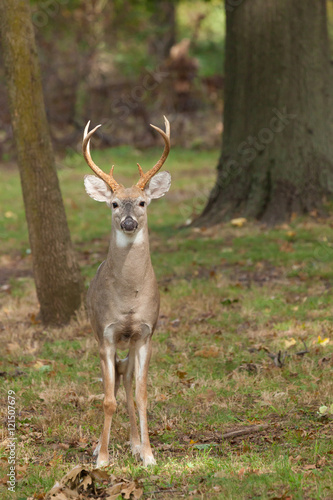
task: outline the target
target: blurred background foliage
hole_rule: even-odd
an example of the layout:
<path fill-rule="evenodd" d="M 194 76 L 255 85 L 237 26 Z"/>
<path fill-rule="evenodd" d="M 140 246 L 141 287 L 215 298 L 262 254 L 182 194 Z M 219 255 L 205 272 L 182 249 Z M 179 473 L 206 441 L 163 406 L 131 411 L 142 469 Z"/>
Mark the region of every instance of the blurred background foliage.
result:
<path fill-rule="evenodd" d="M 206 149 L 220 146 L 222 128 L 223 105 L 225 18 L 224 2 L 220 0 L 177 0 L 171 1 L 139 0 L 30 0 L 43 79 L 44 93 L 53 142 L 57 152 L 80 149 L 82 130 L 87 120 L 103 124 L 95 147 L 104 147 L 122 144 L 130 144 L 143 148 L 153 146 L 156 139 L 148 123 L 160 123 L 162 114 L 167 115 L 172 123 L 173 144 L 188 148 Z M 13 156 L 12 134 L 2 67 L 0 73 L 0 157 L 5 161 Z M 333 36 L 333 2 L 328 0 L 329 29 L 332 44 Z"/>
<path fill-rule="evenodd" d="M 52 137 L 56 151 L 80 147 L 82 130 L 88 119 L 104 125 L 99 136 L 100 146 L 111 146 L 121 144 L 133 144 L 139 147 L 153 146 L 156 139 L 148 123 L 159 123 L 165 113 L 173 123 L 173 142 L 188 147 L 211 147 L 219 145 L 221 133 L 225 15 L 222 1 L 185 1 L 161 2 L 153 0 L 31 0 L 32 15 L 42 72 L 45 101 Z M 9 112 L 6 97 L 3 70 L 0 69 L 0 124 L 3 131 L 0 138 L 0 153 L 5 160 L 11 157 L 13 150 Z M 207 122 L 203 131 L 202 123 L 203 115 Z"/>

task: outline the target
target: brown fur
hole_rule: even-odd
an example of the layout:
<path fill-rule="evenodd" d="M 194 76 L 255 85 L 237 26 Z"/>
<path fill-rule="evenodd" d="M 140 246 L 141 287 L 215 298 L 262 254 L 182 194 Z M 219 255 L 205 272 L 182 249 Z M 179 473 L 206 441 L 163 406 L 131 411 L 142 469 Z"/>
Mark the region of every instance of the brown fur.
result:
<path fill-rule="evenodd" d="M 126 393 L 130 424 L 130 440 L 133 453 L 141 456 L 145 465 L 155 464 L 149 440 L 147 422 L 147 376 L 151 350 L 151 340 L 157 321 L 159 310 L 159 294 L 155 276 L 150 259 L 146 209 L 138 206 L 138 200 L 148 201 L 144 192 L 136 187 L 128 189 L 119 189 L 111 199 L 119 204 L 119 208 L 114 210 L 109 253 L 106 260 L 100 267 L 90 286 L 87 297 L 89 317 L 100 346 L 100 354 L 105 396 L 104 405 L 105 420 L 97 451 L 97 466 L 108 462 L 108 448 L 110 428 L 113 414 L 116 409 L 116 395 L 122 374 Z M 138 221 L 137 235 L 141 231 L 142 236 L 137 243 L 121 231 L 120 224 L 122 219 L 130 214 Z M 134 402 L 132 392 L 132 381 L 135 373 L 136 383 L 136 400 L 140 419 L 141 435 L 141 443 L 136 421 Z M 126 360 L 119 360 L 116 356 L 117 349 L 129 349 Z M 127 246 L 119 246 L 117 240 L 119 234 L 123 238 L 130 238 Z"/>

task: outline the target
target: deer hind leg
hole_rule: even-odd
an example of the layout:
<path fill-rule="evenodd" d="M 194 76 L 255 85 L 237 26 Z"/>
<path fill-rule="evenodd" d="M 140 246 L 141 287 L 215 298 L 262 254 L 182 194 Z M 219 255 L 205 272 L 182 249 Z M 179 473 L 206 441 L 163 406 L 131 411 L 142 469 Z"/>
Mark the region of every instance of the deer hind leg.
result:
<path fill-rule="evenodd" d="M 132 386 L 135 362 L 135 347 L 131 345 L 129 351 L 127 358 L 122 362 L 125 362 L 122 370 L 123 376 L 123 381 L 126 393 L 127 404 L 129 416 L 130 426 L 130 442 L 131 448 L 133 455 L 140 454 L 141 448 L 140 441 L 136 419 L 135 407 L 134 403 Z"/>
<path fill-rule="evenodd" d="M 116 352 L 114 346 L 105 341 L 104 341 L 100 348 L 100 353 L 102 373 L 104 389 L 104 399 L 103 403 L 104 413 L 104 423 L 102 433 L 100 437 L 99 442 L 94 454 L 97 454 L 97 467 L 108 465 L 109 459 L 109 453 L 108 449 L 112 417 L 116 409 L 115 389 L 119 384 L 117 380 L 120 376 L 116 374 L 115 360 Z"/>
<path fill-rule="evenodd" d="M 141 446 L 140 455 L 143 461 L 144 466 L 152 465 L 156 464 L 152 451 L 149 438 L 147 416 L 147 380 L 149 363 L 152 349 L 152 344 L 151 337 L 148 337 L 137 342 L 135 346 L 135 366 L 136 388 L 136 401 L 140 420 L 141 442 Z"/>

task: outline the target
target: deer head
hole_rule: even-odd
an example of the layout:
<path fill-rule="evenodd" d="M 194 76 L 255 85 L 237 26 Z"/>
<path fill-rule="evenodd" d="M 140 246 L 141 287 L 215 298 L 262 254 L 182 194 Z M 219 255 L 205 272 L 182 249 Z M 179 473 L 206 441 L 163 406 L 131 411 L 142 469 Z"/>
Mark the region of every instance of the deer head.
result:
<path fill-rule="evenodd" d="M 106 203 L 112 210 L 112 220 L 113 226 L 127 234 L 132 234 L 146 225 L 147 221 L 146 209 L 152 199 L 156 199 L 161 197 L 169 190 L 171 182 L 171 177 L 168 171 L 159 172 L 167 158 L 170 150 L 170 123 L 164 116 L 166 132 L 151 124 L 151 126 L 160 133 L 164 140 L 165 144 L 164 150 L 160 159 L 148 172 L 144 173 L 140 165 L 138 164 L 140 178 L 136 185 L 126 188 L 115 180 L 113 176 L 114 165 L 112 167 L 109 175 L 102 171 L 94 162 L 91 157 L 90 150 L 90 139 L 94 133 L 101 125 L 97 126 L 89 132 L 90 120 L 87 124 L 84 131 L 83 143 L 82 147 L 85 160 L 96 176 L 90 175 L 85 175 L 84 182 L 86 191 L 90 197 L 97 201 Z"/>

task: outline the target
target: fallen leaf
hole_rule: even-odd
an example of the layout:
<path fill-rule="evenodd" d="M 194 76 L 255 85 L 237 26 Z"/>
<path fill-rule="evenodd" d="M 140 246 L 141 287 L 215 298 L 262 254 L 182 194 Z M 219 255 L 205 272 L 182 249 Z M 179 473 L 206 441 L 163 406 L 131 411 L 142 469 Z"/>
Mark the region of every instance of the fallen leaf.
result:
<path fill-rule="evenodd" d="M 83 479 L 82 483 L 80 484 L 80 488 L 82 485 L 83 489 L 84 490 L 85 490 L 89 487 L 88 486 L 92 484 L 93 480 L 91 476 L 90 475 L 86 475 Z"/>
<path fill-rule="evenodd" d="M 136 486 L 134 482 L 132 482 L 125 488 L 123 488 L 121 492 L 125 499 L 129 500 L 132 492 L 135 490 Z"/>
<path fill-rule="evenodd" d="M 41 323 L 41 322 L 37 317 L 35 313 L 31 313 L 30 316 L 30 321 L 32 325 L 36 325 Z"/>
<path fill-rule="evenodd" d="M 67 499 L 72 498 L 66 495 L 61 491 L 58 492 L 53 494 L 52 495 L 52 500 L 69 500 Z M 70 493 L 70 490 L 69 491 Z M 73 499 L 73 496 L 72 497 Z"/>
<path fill-rule="evenodd" d="M 167 400 L 167 396 L 163 394 L 159 394 L 155 397 L 155 401 L 158 402 L 163 402 Z"/>
<path fill-rule="evenodd" d="M 304 470 L 312 470 L 316 469 L 316 465 L 314 464 L 310 465 L 308 465 L 304 466 Z"/>
<path fill-rule="evenodd" d="M 143 489 L 141 488 L 136 488 L 132 493 L 133 496 L 135 500 L 137 500 L 141 498 L 143 494 Z"/>
<path fill-rule="evenodd" d="M 202 393 L 198 394 L 196 399 L 202 400 L 206 400 L 208 402 L 212 401 L 216 398 L 216 394 L 212 389 L 208 389 L 206 393 Z"/>
<path fill-rule="evenodd" d="M 293 244 L 290 242 L 286 241 L 282 243 L 279 248 L 280 251 L 286 253 L 290 253 L 294 252 Z"/>
<path fill-rule="evenodd" d="M 55 484 L 47 494 L 47 499 L 52 498 L 52 499 L 57 498 L 54 496 L 61 492 L 62 487 L 60 483 L 58 482 L 55 483 Z"/>
<path fill-rule="evenodd" d="M 38 371 L 45 372 L 50 371 L 52 368 L 53 363 L 54 365 L 54 361 L 50 360 L 42 359 L 38 359 L 32 364 L 32 368 L 33 368 Z"/>
<path fill-rule="evenodd" d="M 326 458 L 324 457 L 320 458 L 319 458 L 316 463 L 316 467 L 319 468 L 326 465 Z"/>
<path fill-rule="evenodd" d="M 328 362 L 331 361 L 331 357 L 329 356 L 325 356 L 319 360 L 318 363 L 319 366 L 322 366 L 323 364 Z"/>
<path fill-rule="evenodd" d="M 23 465 L 17 464 L 16 467 L 16 471 L 22 474 L 26 472 L 29 464 L 27 463 L 26 463 Z"/>
<path fill-rule="evenodd" d="M 243 227 L 247 221 L 247 219 L 242 217 L 240 218 L 236 218 L 231 220 L 231 225 L 237 227 Z"/>
<path fill-rule="evenodd" d="M 196 351 L 195 350 L 194 356 L 196 356 L 206 358 L 215 358 L 219 356 L 219 349 L 217 346 L 213 345 L 212 346 L 206 347 L 200 350 Z"/>
<path fill-rule="evenodd" d="M 99 481 L 105 481 L 109 480 L 110 477 L 108 473 L 105 471 L 98 469 L 92 469 L 94 470 L 90 473 L 93 479 Z"/>
<path fill-rule="evenodd" d="M 4 215 L 5 215 L 5 218 L 8 218 L 17 219 L 17 214 L 14 213 L 10 211 L 6 211 Z"/>
<path fill-rule="evenodd" d="M 61 481 L 62 484 L 66 484 L 67 481 L 71 481 L 74 482 L 79 474 L 84 470 L 82 466 L 78 465 L 77 465 L 62 478 Z"/>
<path fill-rule="evenodd" d="M 323 346 L 327 345 L 330 341 L 330 339 L 328 338 L 324 338 L 323 340 L 319 334 L 317 341 L 317 343 Z"/>
<path fill-rule="evenodd" d="M 287 349 L 291 347 L 297 343 L 295 339 L 293 338 L 289 339 L 285 339 L 285 348 Z"/>
<path fill-rule="evenodd" d="M 110 496 L 115 495 L 119 495 L 119 493 L 121 493 L 124 483 L 123 482 L 119 482 L 106 490 L 106 493 Z M 108 496 L 107 498 L 109 498 Z"/>
<path fill-rule="evenodd" d="M 237 474 L 239 478 L 243 478 L 243 477 L 245 473 L 245 468 L 241 468 L 238 472 L 238 474 Z"/>
<path fill-rule="evenodd" d="M 88 402 L 92 402 L 98 400 L 103 400 L 104 398 L 104 394 L 99 394 L 97 395 L 90 395 L 88 398 Z"/>

